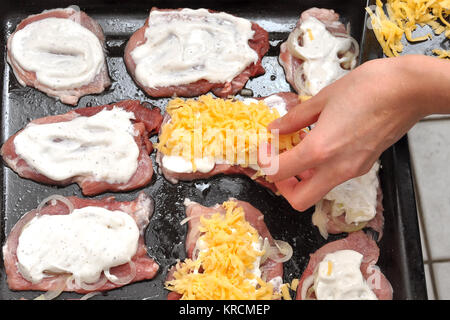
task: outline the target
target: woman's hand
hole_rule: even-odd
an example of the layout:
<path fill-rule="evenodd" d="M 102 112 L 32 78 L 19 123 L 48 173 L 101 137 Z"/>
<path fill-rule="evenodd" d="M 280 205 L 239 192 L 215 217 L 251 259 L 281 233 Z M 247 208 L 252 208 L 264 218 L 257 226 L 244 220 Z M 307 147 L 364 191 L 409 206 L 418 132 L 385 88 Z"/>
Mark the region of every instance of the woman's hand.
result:
<path fill-rule="evenodd" d="M 280 134 L 292 133 L 314 123 L 314 127 L 296 147 L 279 155 L 278 159 L 274 157 L 273 161 L 279 160 L 278 172 L 268 175 L 269 180 L 275 183 L 279 191 L 291 204 L 297 210 L 304 211 L 316 203 L 333 188 L 345 181 L 368 172 L 383 151 L 400 139 L 415 123 L 428 114 L 450 112 L 450 62 L 423 56 L 403 56 L 405 57 L 374 60 L 363 64 L 339 80 L 320 91 L 317 95 L 293 109 L 283 117 L 278 119 L 269 125 L 270 130 L 278 129 Z"/>

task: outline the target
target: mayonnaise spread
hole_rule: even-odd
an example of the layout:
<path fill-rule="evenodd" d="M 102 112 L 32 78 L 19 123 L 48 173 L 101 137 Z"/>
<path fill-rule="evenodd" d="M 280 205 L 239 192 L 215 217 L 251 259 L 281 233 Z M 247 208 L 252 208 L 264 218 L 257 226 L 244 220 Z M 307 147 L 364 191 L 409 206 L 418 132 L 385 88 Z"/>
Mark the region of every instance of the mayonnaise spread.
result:
<path fill-rule="evenodd" d="M 250 280 L 251 283 L 256 287 L 258 283 L 256 279 L 257 278 L 261 278 L 262 273 L 260 267 L 262 256 L 256 256 L 256 258 L 253 264 L 253 268 L 251 272 L 255 277 L 255 278 Z M 263 249 L 264 239 L 260 236 L 259 235 L 258 242 L 253 242 L 252 244 L 252 248 L 257 252 L 261 252 Z"/>
<path fill-rule="evenodd" d="M 174 155 L 164 155 L 162 158 L 162 166 L 169 170 L 173 172 L 180 173 L 189 173 L 193 172 L 192 162 L 180 156 Z M 195 158 L 194 160 L 196 167 L 197 171 L 204 173 L 210 172 L 214 168 L 216 163 L 214 159 L 206 158 Z"/>
<path fill-rule="evenodd" d="M 38 172 L 53 180 L 60 181 L 79 175 L 92 176 L 97 181 L 105 181 L 109 183 L 126 183 L 136 171 L 138 164 L 139 149 L 134 139 L 135 132 L 130 119 L 134 119 L 134 113 L 116 107 L 110 110 L 105 109 L 90 117 L 79 116 L 70 121 L 41 124 L 30 124 L 14 138 L 15 151 L 17 155 L 23 159 Z"/>
<path fill-rule="evenodd" d="M 377 300 L 377 297 L 371 289 L 362 274 L 360 268 L 363 257 L 359 252 L 352 250 L 340 250 L 333 253 L 328 253 L 318 266 L 314 281 L 314 289 L 315 295 L 318 300 Z"/>
<path fill-rule="evenodd" d="M 344 54 L 352 48 L 353 40 L 349 37 L 335 36 L 327 30 L 325 24 L 313 17 L 309 17 L 299 25 L 302 38 L 302 45 L 293 44 L 295 55 L 301 58 L 305 62 L 301 65 L 303 70 L 294 79 L 297 88 L 303 88 L 306 92 L 304 94 L 315 95 L 322 89 L 350 71 L 342 67 L 343 64 L 348 64 L 349 57 Z M 352 57 L 353 59 L 350 63 L 350 69 L 354 68 L 357 60 Z M 299 40 L 293 39 L 297 42 Z"/>
<path fill-rule="evenodd" d="M 167 11 L 151 10 L 149 24 L 145 31 L 145 42 L 130 53 L 136 65 L 135 74 L 137 81 L 147 87 L 153 88 L 189 84 L 204 79 L 213 83 L 222 83 L 229 82 L 251 64 L 258 62 L 258 54 L 249 46 L 248 42 L 254 35 L 251 22 L 222 12 L 212 13 L 205 9 L 183 9 L 179 11 Z"/>
<path fill-rule="evenodd" d="M 101 207 L 88 206 L 80 209 L 76 209 L 69 215 L 41 215 L 34 218 L 24 227 L 19 237 L 17 250 L 18 266 L 20 273 L 28 280 L 35 283 L 52 274 L 65 273 L 72 274 L 76 280 L 86 283 L 94 283 L 98 281 L 103 271 L 107 271 L 112 267 L 128 263 L 136 252 L 138 243 L 139 231 L 136 223 L 131 216 L 121 211 L 111 211 Z"/>
<path fill-rule="evenodd" d="M 332 201 L 331 215 L 336 217 L 345 213 L 345 221 L 347 224 L 364 222 L 369 221 L 375 217 L 377 210 L 377 195 L 379 184 L 378 176 L 379 162 L 377 161 L 372 167 L 369 172 L 361 176 L 349 180 L 337 186 L 328 193 L 324 198 L 324 199 Z"/>
<path fill-rule="evenodd" d="M 94 33 L 77 23 L 69 19 L 51 17 L 33 22 L 16 32 L 12 38 L 10 49 L 16 63 L 23 69 L 30 72 L 35 72 L 37 81 L 53 89 L 73 89 L 91 83 L 100 72 L 105 63 L 105 59 L 102 45 Z"/>

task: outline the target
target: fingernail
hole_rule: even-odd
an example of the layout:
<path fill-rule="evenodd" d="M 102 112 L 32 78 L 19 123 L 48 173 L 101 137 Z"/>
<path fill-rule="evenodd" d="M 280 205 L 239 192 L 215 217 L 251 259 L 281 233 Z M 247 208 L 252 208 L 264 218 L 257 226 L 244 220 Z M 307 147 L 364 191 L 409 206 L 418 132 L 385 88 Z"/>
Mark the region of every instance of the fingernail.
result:
<path fill-rule="evenodd" d="M 271 147 L 270 143 L 264 141 L 260 143 L 258 151 L 258 162 L 259 166 L 263 169 L 265 167 L 270 166 L 271 154 Z"/>

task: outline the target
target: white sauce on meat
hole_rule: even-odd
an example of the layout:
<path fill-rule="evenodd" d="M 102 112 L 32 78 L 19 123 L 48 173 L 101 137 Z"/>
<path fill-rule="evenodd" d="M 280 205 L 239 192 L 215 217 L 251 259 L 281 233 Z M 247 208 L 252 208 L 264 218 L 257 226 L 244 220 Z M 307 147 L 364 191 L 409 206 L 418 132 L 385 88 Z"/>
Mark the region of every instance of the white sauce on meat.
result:
<path fill-rule="evenodd" d="M 92 176 L 97 181 L 105 181 L 109 183 L 126 183 L 137 170 L 138 163 L 139 149 L 134 139 L 134 129 L 130 120 L 134 118 L 134 114 L 116 107 L 111 110 L 103 110 L 95 115 L 88 117 L 81 116 L 69 121 L 44 124 L 30 124 L 14 138 L 15 152 L 33 168 L 40 173 L 53 180 L 60 181 L 79 175 Z"/>
<path fill-rule="evenodd" d="M 19 271 L 28 280 L 34 283 L 38 282 L 52 273 L 71 273 L 76 280 L 86 283 L 94 283 L 99 280 L 102 272 L 108 270 L 112 267 L 128 263 L 137 251 L 139 231 L 135 221 L 130 215 L 120 211 L 111 211 L 104 208 L 90 206 L 75 210 L 69 215 L 43 215 L 33 218 L 23 229 L 18 240 L 17 254 Z"/>
<path fill-rule="evenodd" d="M 191 161 L 187 160 L 180 156 L 170 155 L 164 155 L 162 158 L 162 166 L 168 170 L 178 173 L 193 173 L 193 167 Z M 214 169 L 216 164 L 229 164 L 234 165 L 223 159 L 197 158 L 194 160 L 198 171 L 202 173 L 207 173 Z M 264 102 L 271 108 L 276 109 L 281 116 L 287 113 L 286 103 L 284 99 L 277 95 L 273 95 L 264 99 Z M 259 101 L 251 98 L 247 98 L 243 100 L 244 105 L 245 104 L 257 103 Z M 257 171 L 260 170 L 259 164 L 255 163 L 250 163 L 249 167 Z"/>
<path fill-rule="evenodd" d="M 257 256 L 253 264 L 253 268 L 251 272 L 255 277 L 256 278 L 255 279 L 248 280 L 256 287 L 258 284 L 256 277 L 257 278 L 260 278 L 262 274 L 260 267 L 262 256 Z M 252 246 L 255 251 L 260 252 L 263 250 L 264 242 L 263 238 L 259 236 L 258 242 L 254 242 L 253 241 Z"/>
<path fill-rule="evenodd" d="M 317 300 L 377 300 L 377 297 L 371 289 L 361 273 L 360 266 L 364 256 L 353 250 L 340 250 L 333 253 L 328 253 L 318 266 L 314 281 L 314 289 Z"/>
<path fill-rule="evenodd" d="M 285 101 L 283 98 L 277 95 L 272 95 L 264 99 L 264 101 L 270 108 L 275 109 L 277 110 L 280 116 L 281 117 L 287 114 L 286 102 Z"/>
<path fill-rule="evenodd" d="M 191 161 L 187 160 L 180 156 L 164 155 L 162 158 L 162 166 L 173 172 L 180 173 L 189 173 L 193 172 L 193 167 Z M 194 160 L 197 172 L 205 173 L 209 172 L 214 169 L 215 165 L 214 160 L 207 158 L 195 158 Z"/>
<path fill-rule="evenodd" d="M 104 54 L 102 45 L 94 33 L 72 20 L 61 18 L 45 18 L 31 23 L 15 33 L 11 42 L 11 54 L 16 62 L 26 71 L 35 72 L 37 80 L 41 83 L 53 89 L 73 89 L 91 83 L 104 65 Z"/>
<path fill-rule="evenodd" d="M 369 172 L 359 177 L 354 178 L 345 182 L 331 190 L 324 198 L 325 199 L 333 201 L 331 212 L 331 216 L 339 216 L 345 213 L 345 222 L 349 224 L 369 221 L 375 217 L 377 204 L 377 191 L 379 184 L 377 173 L 379 169 L 379 162 L 377 161 L 372 167 Z"/>
<path fill-rule="evenodd" d="M 309 17 L 301 23 L 300 28 L 302 36 L 302 46 L 296 46 L 296 53 L 305 61 L 302 65 L 302 70 L 304 74 L 299 74 L 294 80 L 298 88 L 304 87 L 308 94 L 315 95 L 322 89 L 346 74 L 350 71 L 342 68 L 341 64 L 348 63 L 348 56 L 341 56 L 352 48 L 352 40 L 348 37 L 338 37 L 331 34 L 326 28 L 325 24 L 313 17 Z M 351 69 L 355 66 L 356 60 L 351 61 Z M 304 76 L 305 80 L 299 78 Z"/>
<path fill-rule="evenodd" d="M 283 292 L 282 291 L 283 280 L 281 276 L 278 276 L 273 278 L 267 283 L 271 283 L 273 287 L 273 291 L 279 293 Z"/>
<path fill-rule="evenodd" d="M 145 32 L 145 43 L 137 47 L 130 53 L 136 65 L 135 76 L 142 85 L 153 88 L 189 84 L 204 79 L 213 83 L 220 83 L 229 82 L 251 64 L 258 62 L 258 55 L 248 44 L 249 39 L 253 38 L 254 32 L 250 21 L 224 13 L 210 13 L 205 9 L 184 9 L 180 11 L 163 11 L 153 10 L 150 14 L 149 25 Z"/>

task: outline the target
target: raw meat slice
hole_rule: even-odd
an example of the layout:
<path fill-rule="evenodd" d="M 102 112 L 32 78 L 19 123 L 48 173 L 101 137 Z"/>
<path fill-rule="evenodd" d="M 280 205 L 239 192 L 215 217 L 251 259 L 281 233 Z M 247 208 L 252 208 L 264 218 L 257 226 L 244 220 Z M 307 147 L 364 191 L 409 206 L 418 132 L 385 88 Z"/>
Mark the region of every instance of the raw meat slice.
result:
<path fill-rule="evenodd" d="M 8 285 L 11 290 L 28 290 L 51 291 L 64 287 L 64 291 L 71 291 L 79 293 L 86 293 L 94 291 L 107 291 L 122 286 L 122 285 L 108 281 L 97 288 L 90 290 L 88 286 L 82 287 L 78 286 L 74 281 L 67 281 L 68 275 L 64 274 L 56 275 L 47 277 L 37 283 L 33 283 L 25 279 L 20 272 L 18 268 L 18 259 L 16 254 L 19 238 L 23 229 L 34 217 L 42 215 L 66 215 L 70 213 L 68 206 L 57 197 L 53 198 L 45 205 L 41 208 L 32 210 L 24 215 L 15 225 L 9 234 L 3 249 L 3 256 Z M 134 219 L 139 229 L 140 233 L 137 250 L 132 259 L 136 267 L 136 273 L 133 279 L 129 283 L 135 282 L 147 279 L 152 279 L 156 274 L 159 268 L 158 264 L 151 258 L 147 255 L 146 246 L 144 242 L 144 233 L 154 209 L 154 203 L 152 199 L 144 193 L 140 193 L 138 197 L 132 201 L 116 201 L 114 197 L 110 196 L 99 200 L 91 199 L 83 199 L 72 196 L 65 199 L 72 204 L 74 209 L 77 209 L 89 206 L 98 206 L 112 211 L 117 210 L 127 213 Z M 110 273 L 120 278 L 130 274 L 130 268 L 127 263 L 111 268 Z M 89 286 L 95 287 L 95 283 Z"/>
<path fill-rule="evenodd" d="M 151 97 L 170 97 L 174 96 L 187 97 L 194 97 L 212 91 L 216 96 L 223 97 L 236 94 L 243 88 L 250 77 L 256 76 L 264 73 L 265 71 L 261 64 L 262 58 L 269 49 L 268 34 L 265 30 L 255 23 L 252 23 L 252 29 L 254 32 L 254 36 L 248 43 L 251 48 L 257 53 L 259 58 L 257 63 L 253 63 L 248 66 L 230 82 L 222 83 L 214 83 L 201 79 L 192 83 L 183 85 L 175 85 L 163 87 L 157 87 L 153 88 L 142 85 L 136 78 L 135 72 L 136 68 L 136 64 L 133 59 L 131 53 L 135 48 L 146 43 L 145 32 L 149 25 L 149 17 L 143 26 L 134 33 L 126 45 L 124 59 L 126 65 L 129 72 L 137 84 Z M 165 11 L 170 12 L 175 10 L 173 9 L 164 9 L 152 8 L 151 11 Z M 181 9 L 174 9 L 177 11 L 183 10 Z M 209 10 L 213 14 L 215 11 Z"/>
<path fill-rule="evenodd" d="M 8 38 L 7 45 L 7 59 L 18 81 L 24 86 L 31 86 L 45 93 L 50 96 L 58 98 L 64 103 L 72 105 L 76 105 L 80 97 L 90 94 L 95 94 L 103 92 L 111 83 L 107 68 L 106 58 L 100 71 L 90 83 L 77 87 L 65 89 L 59 89 L 53 88 L 40 82 L 36 76 L 36 72 L 22 68 L 20 64 L 17 62 L 11 49 L 12 40 L 16 33 L 24 28 L 28 25 L 34 22 L 49 18 L 59 18 L 68 19 L 79 24 L 93 33 L 98 39 L 104 51 L 105 45 L 105 38 L 101 26 L 94 20 L 85 13 L 70 7 L 63 9 L 59 9 L 47 10 L 39 14 L 32 15 L 24 19 L 17 27 L 14 33 Z"/>
<path fill-rule="evenodd" d="M 36 125 L 50 123 L 70 121 L 78 117 L 89 117 L 94 115 L 105 109 L 110 110 L 115 107 L 121 108 L 127 111 L 134 113 L 135 119 L 133 126 L 137 134 L 134 138 L 139 149 L 138 164 L 137 170 L 127 183 L 109 183 L 105 181 L 97 181 L 92 176 L 86 175 L 75 176 L 71 178 L 61 181 L 55 181 L 38 172 L 29 164 L 23 159 L 18 156 L 15 151 L 14 139 L 21 131 L 18 132 L 12 136 L 5 142 L 0 151 L 1 156 L 11 169 L 18 173 L 21 177 L 33 180 L 42 183 L 63 186 L 73 183 L 79 184 L 84 195 L 94 195 L 109 191 L 124 191 L 136 189 L 148 184 L 151 180 L 153 173 L 153 168 L 151 159 L 149 155 L 153 149 L 151 141 L 149 139 L 149 134 L 158 132 L 162 121 L 162 117 L 158 108 L 147 108 L 137 100 L 127 100 L 116 103 L 102 106 L 82 108 L 73 110 L 65 114 L 45 117 L 31 121 L 31 124 Z"/>

